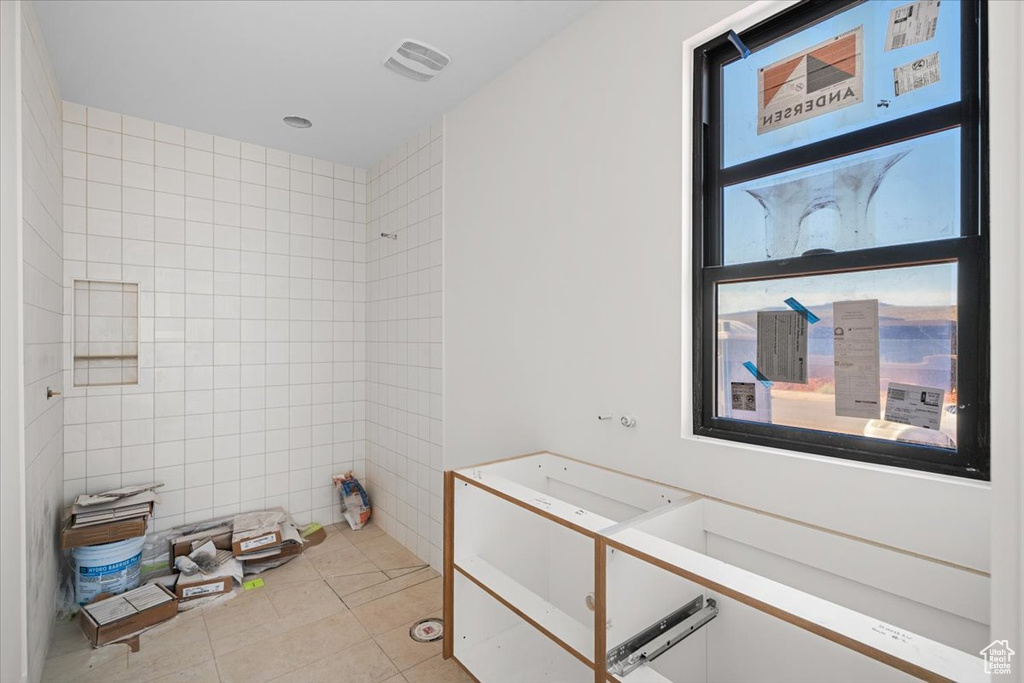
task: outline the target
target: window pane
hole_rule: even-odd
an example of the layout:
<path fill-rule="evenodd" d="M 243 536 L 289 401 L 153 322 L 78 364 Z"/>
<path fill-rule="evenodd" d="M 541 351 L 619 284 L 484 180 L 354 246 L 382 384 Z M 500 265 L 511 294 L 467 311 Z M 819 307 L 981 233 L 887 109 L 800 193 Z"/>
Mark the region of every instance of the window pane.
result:
<path fill-rule="evenodd" d="M 728 187 L 724 191 L 724 264 L 729 264 L 795 257 L 817 248 L 838 251 L 903 244 L 955 237 L 960 233 L 960 130 L 955 129 Z"/>
<path fill-rule="evenodd" d="M 956 450 L 956 319 L 957 265 L 949 263 L 871 271 L 724 284 L 718 286 L 716 415 L 722 417 L 936 446 Z M 879 303 L 880 403 L 884 417 L 889 382 L 942 389 L 944 393 L 939 430 L 873 419 L 836 416 L 832 302 L 877 298 Z M 774 382 L 766 389 L 743 363 L 757 361 L 757 311 L 790 311 L 783 301 L 793 296 L 821 320 L 808 328 L 807 384 Z M 741 383 L 740 400 L 734 405 L 733 383 Z M 754 394 L 747 405 L 745 391 Z"/>
<path fill-rule="evenodd" d="M 960 100 L 960 1 L 942 0 L 932 38 L 886 51 L 885 46 L 891 11 L 911 3 L 871 0 L 754 52 L 749 58 L 737 60 L 725 66 L 722 73 L 723 166 L 729 166 Z M 899 72 L 917 80 L 917 88 L 896 96 L 895 69 L 907 66 Z M 938 82 L 919 78 L 921 74 L 934 74 L 933 64 L 925 59 L 938 52 Z M 800 60 L 800 52 L 820 46 Z M 898 25 L 911 26 L 913 18 Z M 912 68 L 925 58 L 920 70 Z M 765 114 L 774 120 L 765 124 Z M 918 17 L 926 16 L 918 9 Z"/>

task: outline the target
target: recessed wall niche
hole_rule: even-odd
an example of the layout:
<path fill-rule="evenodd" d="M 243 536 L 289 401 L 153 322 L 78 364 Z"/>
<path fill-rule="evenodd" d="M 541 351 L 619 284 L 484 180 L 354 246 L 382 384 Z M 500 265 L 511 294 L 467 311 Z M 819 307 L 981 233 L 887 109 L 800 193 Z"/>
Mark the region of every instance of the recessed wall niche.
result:
<path fill-rule="evenodd" d="M 138 385 L 139 283 L 75 279 L 73 283 L 74 298 L 73 309 L 73 365 L 74 386 L 88 387 L 130 385 Z"/>

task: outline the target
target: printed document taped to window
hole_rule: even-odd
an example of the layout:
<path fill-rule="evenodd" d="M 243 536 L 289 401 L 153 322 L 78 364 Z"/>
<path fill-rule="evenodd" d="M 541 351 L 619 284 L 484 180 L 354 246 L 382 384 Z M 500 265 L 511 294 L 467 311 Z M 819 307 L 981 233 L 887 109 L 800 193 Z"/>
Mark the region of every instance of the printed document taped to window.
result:
<path fill-rule="evenodd" d="M 863 25 L 758 70 L 758 87 L 757 134 L 760 135 L 859 103 L 863 101 Z"/>
<path fill-rule="evenodd" d="M 898 97 L 940 81 L 939 53 L 936 52 L 893 69 L 895 95 Z"/>
<path fill-rule="evenodd" d="M 877 419 L 880 415 L 879 321 L 877 300 L 859 300 L 833 303 L 835 388 L 835 415 L 840 416 Z"/>
<path fill-rule="evenodd" d="M 885 420 L 892 422 L 936 430 L 940 429 L 945 390 L 939 388 L 902 384 L 889 382 L 885 412 Z"/>
<path fill-rule="evenodd" d="M 935 36 L 940 4 L 940 0 L 919 0 L 915 2 L 897 7 L 891 10 L 885 41 L 885 52 L 913 45 L 930 40 Z"/>
<path fill-rule="evenodd" d="M 808 380 L 807 360 L 808 346 L 808 320 L 798 311 L 759 311 L 757 315 L 757 369 L 771 381 L 806 384 Z"/>
<path fill-rule="evenodd" d="M 731 382 L 731 405 L 733 410 L 753 411 L 757 411 L 756 398 L 756 388 L 754 383 L 738 382 Z"/>

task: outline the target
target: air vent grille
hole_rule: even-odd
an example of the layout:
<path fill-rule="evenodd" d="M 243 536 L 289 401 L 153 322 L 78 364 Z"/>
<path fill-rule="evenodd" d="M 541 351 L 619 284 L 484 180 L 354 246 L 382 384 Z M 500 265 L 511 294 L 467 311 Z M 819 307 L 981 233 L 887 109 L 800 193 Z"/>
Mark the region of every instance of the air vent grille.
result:
<path fill-rule="evenodd" d="M 417 81 L 424 82 L 431 80 L 433 75 L 418 72 L 399 62 L 390 56 L 383 65 L 398 74 Z"/>
<path fill-rule="evenodd" d="M 431 80 L 450 63 L 450 58 L 439 50 L 417 41 L 405 39 L 384 60 L 383 65 L 390 70 L 403 76 L 419 82 L 425 82 Z"/>

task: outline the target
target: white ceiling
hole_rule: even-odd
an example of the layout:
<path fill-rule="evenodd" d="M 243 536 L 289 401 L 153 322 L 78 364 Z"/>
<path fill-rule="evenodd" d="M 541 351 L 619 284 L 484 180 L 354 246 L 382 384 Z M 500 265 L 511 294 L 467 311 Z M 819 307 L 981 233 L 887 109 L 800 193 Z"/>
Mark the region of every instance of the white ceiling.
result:
<path fill-rule="evenodd" d="M 70 101 L 360 167 L 367 167 L 590 9 L 595 1 L 394 1 L 390 2 L 268 1 L 121 1 L 59 0 L 34 3 L 64 99 Z M 382 68 L 382 57 L 405 38 L 415 38 L 450 54 L 450 66 L 430 83 L 417 83 Z M 287 114 L 312 119 L 312 129 L 292 129 L 280 121 Z"/>

